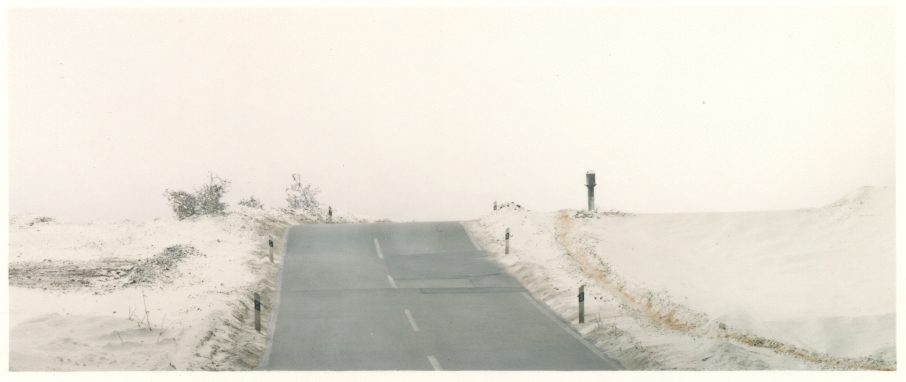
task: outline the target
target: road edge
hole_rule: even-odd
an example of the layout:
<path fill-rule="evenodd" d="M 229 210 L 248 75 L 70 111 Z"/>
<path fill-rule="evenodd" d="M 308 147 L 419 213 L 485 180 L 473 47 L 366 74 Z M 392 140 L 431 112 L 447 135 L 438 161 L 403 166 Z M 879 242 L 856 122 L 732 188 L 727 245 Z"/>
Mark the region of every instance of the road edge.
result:
<path fill-rule="evenodd" d="M 267 367 L 272 350 L 272 346 L 274 337 L 275 326 L 279 309 L 282 283 L 283 265 L 285 261 L 288 236 L 289 231 L 299 225 L 290 225 L 284 232 L 283 236 L 282 251 L 279 266 L 275 280 L 275 288 L 274 297 L 271 309 L 271 313 L 267 323 L 267 335 L 265 345 L 265 351 L 257 367 L 252 370 L 256 371 L 263 370 Z"/>
<path fill-rule="evenodd" d="M 577 332 L 567 320 L 545 304 L 536 298 L 529 288 L 524 284 L 521 278 L 511 272 L 510 268 L 503 264 L 495 257 L 493 257 L 494 261 L 498 263 L 502 269 L 520 283 L 525 291 L 521 293 L 528 301 L 559 326 L 605 362 L 614 367 L 616 371 L 629 370 L 617 359 L 607 354 L 605 349 L 600 348 L 594 344 L 590 343 L 583 335 Z M 477 223 L 479 220 L 459 221 L 471 240 L 479 247 L 471 232 L 466 225 L 466 222 Z"/>

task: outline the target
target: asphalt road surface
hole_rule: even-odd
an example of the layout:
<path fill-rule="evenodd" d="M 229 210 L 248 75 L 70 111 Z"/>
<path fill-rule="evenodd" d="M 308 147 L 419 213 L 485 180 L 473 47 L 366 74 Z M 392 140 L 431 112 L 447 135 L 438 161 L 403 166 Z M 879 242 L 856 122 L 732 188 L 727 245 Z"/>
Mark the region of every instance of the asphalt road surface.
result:
<path fill-rule="evenodd" d="M 264 370 L 620 370 L 622 366 L 587 342 L 544 305 L 531 297 L 525 289 L 471 239 L 464 227 L 456 222 L 434 223 L 327 224 L 294 226 L 289 230 L 283 267 L 278 282 L 279 303 L 267 350 L 259 369 Z"/>

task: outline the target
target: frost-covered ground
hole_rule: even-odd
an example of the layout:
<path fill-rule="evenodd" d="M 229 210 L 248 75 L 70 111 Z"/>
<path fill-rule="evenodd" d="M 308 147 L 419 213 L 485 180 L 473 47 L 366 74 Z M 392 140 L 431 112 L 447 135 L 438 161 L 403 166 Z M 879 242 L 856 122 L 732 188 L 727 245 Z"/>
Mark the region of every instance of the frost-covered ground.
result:
<path fill-rule="evenodd" d="M 864 188 L 831 205 L 810 210 L 739 213 L 657 214 L 588 213 L 579 211 L 531 212 L 510 204 L 467 225 L 477 239 L 539 298 L 630 369 L 732 370 L 739 369 L 895 369 L 895 190 Z M 314 215 L 292 215 L 281 211 L 240 208 L 228 215 L 179 221 L 169 218 L 149 222 L 67 223 L 32 215 L 10 216 L 9 246 L 10 370 L 247 370 L 255 367 L 264 352 L 266 329 L 259 333 L 253 327 L 252 294 L 262 294 L 262 325 L 268 322 L 285 229 L 300 222 L 325 223 L 326 210 Z M 578 324 L 577 287 L 586 284 L 586 324 Z M 335 211 L 334 222 L 375 221 Z M 512 234 L 510 255 L 503 255 L 503 233 L 508 226 Z M 275 238 L 274 265 L 268 258 L 267 237 Z"/>
<path fill-rule="evenodd" d="M 661 214 L 586 213 L 581 211 L 531 212 L 512 204 L 467 224 L 478 241 L 510 269 L 531 292 L 630 369 L 730 370 L 743 369 L 849 369 L 896 370 L 895 333 L 895 194 L 894 189 L 862 188 L 827 206 L 808 210 L 737 213 Z M 578 324 L 577 289 L 586 284 L 586 324 Z M 504 255 L 504 231 L 511 228 L 510 255 Z"/>
<path fill-rule="evenodd" d="M 275 209 L 262 210 L 238 206 L 235 211 L 222 216 L 209 216 L 179 221 L 169 218 L 146 222 L 92 223 L 67 223 L 32 215 L 10 216 L 9 257 L 9 294 L 10 302 L 9 361 L 11 371 L 78 370 L 247 370 L 255 367 L 264 351 L 266 328 L 259 333 L 254 330 L 253 293 L 259 293 L 262 298 L 262 325 L 267 323 L 274 294 L 274 281 L 277 268 L 282 261 L 284 232 L 292 223 L 325 223 L 326 212 L 289 214 Z M 369 220 L 334 210 L 333 222 L 361 222 Z M 275 238 L 274 263 L 268 258 L 268 236 Z"/>

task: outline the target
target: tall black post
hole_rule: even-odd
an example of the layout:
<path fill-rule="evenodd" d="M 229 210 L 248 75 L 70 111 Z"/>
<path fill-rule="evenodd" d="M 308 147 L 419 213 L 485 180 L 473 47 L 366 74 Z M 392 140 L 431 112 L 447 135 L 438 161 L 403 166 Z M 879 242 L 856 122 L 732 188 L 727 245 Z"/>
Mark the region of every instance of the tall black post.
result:
<path fill-rule="evenodd" d="M 579 289 L 579 293 L 578 297 L 579 301 L 579 323 L 584 323 L 584 285 L 582 285 Z"/>
<path fill-rule="evenodd" d="M 257 292 L 254 295 L 255 324 L 255 327 L 256 331 L 260 332 L 261 328 L 260 319 L 261 307 L 260 300 L 260 296 Z"/>

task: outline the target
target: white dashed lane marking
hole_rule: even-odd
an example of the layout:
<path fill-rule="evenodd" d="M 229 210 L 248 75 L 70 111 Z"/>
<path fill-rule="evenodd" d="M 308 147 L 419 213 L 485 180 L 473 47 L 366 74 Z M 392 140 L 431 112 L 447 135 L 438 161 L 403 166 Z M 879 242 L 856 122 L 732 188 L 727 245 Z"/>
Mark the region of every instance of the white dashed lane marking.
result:
<path fill-rule="evenodd" d="M 384 258 L 377 238 L 374 238 L 374 242 L 378 256 L 381 260 L 382 259 Z"/>
<path fill-rule="evenodd" d="M 420 330 L 415 322 L 413 317 L 408 309 L 405 309 L 404 311 L 414 331 L 417 332 Z"/>
<path fill-rule="evenodd" d="M 441 371 L 443 370 L 440 365 L 435 356 L 432 355 L 426 356 L 433 367 L 435 371 Z"/>

